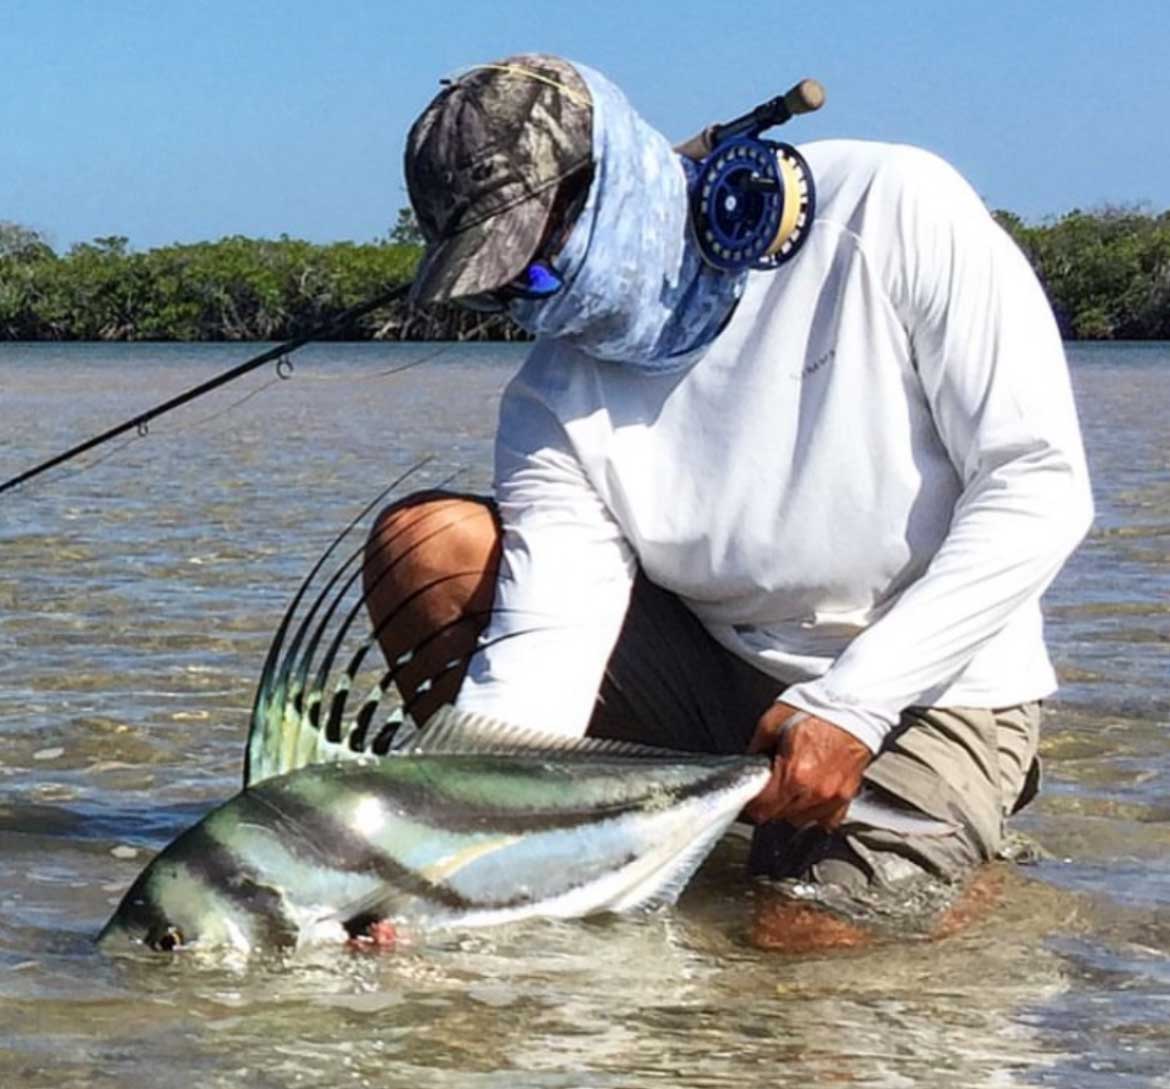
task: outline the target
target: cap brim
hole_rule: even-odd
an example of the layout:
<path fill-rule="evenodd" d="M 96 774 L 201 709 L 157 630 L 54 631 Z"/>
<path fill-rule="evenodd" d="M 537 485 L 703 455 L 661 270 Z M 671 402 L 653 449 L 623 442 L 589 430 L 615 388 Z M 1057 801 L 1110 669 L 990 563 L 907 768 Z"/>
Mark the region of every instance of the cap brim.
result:
<path fill-rule="evenodd" d="M 520 204 L 428 248 L 419 266 L 410 294 L 410 301 L 415 304 L 446 301 L 497 289 L 515 279 L 537 252 L 557 190 L 557 186 L 549 186 Z"/>

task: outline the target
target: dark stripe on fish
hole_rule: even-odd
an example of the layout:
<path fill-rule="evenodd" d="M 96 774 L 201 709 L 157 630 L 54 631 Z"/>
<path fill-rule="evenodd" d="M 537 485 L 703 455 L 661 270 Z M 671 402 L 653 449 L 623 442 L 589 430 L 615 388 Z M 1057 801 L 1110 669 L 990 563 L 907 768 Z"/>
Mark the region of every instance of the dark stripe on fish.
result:
<path fill-rule="evenodd" d="M 182 837 L 183 851 L 181 861 L 191 874 L 229 899 L 255 920 L 261 942 L 275 946 L 295 945 L 299 928 L 287 915 L 284 896 L 278 889 L 261 881 L 246 859 L 213 835 L 204 825 L 200 823 Z"/>
<path fill-rule="evenodd" d="M 649 791 L 639 798 L 602 805 L 596 803 L 544 811 L 502 806 L 478 792 L 470 800 L 450 784 L 458 782 L 458 775 L 417 778 L 411 775 L 396 777 L 388 775 L 386 765 L 359 769 L 352 765 L 338 765 L 336 774 L 344 781 L 338 785 L 347 791 L 385 799 L 392 793 L 394 803 L 419 821 L 446 832 L 459 833 L 483 832 L 485 828 L 504 834 L 528 834 L 594 825 L 603 819 L 617 819 L 660 808 L 662 802 L 661 794 Z M 745 767 L 737 760 L 726 767 L 713 769 L 701 779 L 668 788 L 670 804 L 684 802 L 701 795 L 730 786 Z M 615 774 L 637 776 L 644 761 L 633 760 L 615 764 Z M 483 761 L 482 757 L 435 756 L 425 757 L 431 763 L 444 760 Z M 392 757 L 387 760 L 408 760 L 412 757 Z M 290 794 L 281 792 L 282 803 Z"/>

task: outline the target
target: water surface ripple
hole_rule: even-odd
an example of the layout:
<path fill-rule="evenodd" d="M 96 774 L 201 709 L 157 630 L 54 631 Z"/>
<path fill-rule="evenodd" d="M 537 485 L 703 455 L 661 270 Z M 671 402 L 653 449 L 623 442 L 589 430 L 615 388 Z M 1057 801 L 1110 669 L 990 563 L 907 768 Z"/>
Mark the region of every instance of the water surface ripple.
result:
<path fill-rule="evenodd" d="M 756 950 L 747 939 L 762 894 L 742 882 L 743 841 L 726 841 L 677 910 L 646 918 L 534 924 L 459 937 L 427 949 L 370 958 L 331 951 L 248 964 L 114 963 L 94 953 L 90 939 L 149 854 L 237 788 L 247 711 L 268 639 L 297 582 L 330 538 L 384 483 L 425 454 L 434 456 L 416 482 L 487 490 L 496 401 L 523 348 L 471 344 L 399 375 L 385 373 L 435 350 L 433 346 L 326 345 L 298 353 L 291 381 L 265 373 L 219 391 L 108 450 L 0 499 L 0 1086 L 141 1089 L 315 1086 L 571 1087 L 889 1085 L 1107 1087 L 1170 1084 L 1170 756 L 1165 741 L 1170 712 L 1170 344 L 1070 347 L 1098 506 L 1096 528 L 1048 595 L 1048 630 L 1064 686 L 1045 724 L 1046 792 L 1018 823 L 1051 853 L 1040 865 L 1004 874 L 1005 902 L 985 921 L 956 936 L 834 957 L 785 957 Z M 3 478 L 248 356 L 252 345 L 0 345 L 0 474 Z"/>

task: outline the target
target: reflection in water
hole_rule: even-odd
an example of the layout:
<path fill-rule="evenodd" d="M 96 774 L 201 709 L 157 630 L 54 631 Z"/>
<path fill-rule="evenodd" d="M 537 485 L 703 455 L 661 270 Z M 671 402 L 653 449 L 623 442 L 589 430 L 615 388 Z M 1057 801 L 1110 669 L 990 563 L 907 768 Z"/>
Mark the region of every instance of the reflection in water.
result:
<path fill-rule="evenodd" d="M 1065 685 L 1046 725 L 1047 788 L 1019 824 L 1050 852 L 1037 867 L 1005 871 L 1002 905 L 946 940 L 893 943 L 834 956 L 775 956 L 750 945 L 751 921 L 766 908 L 766 892 L 743 884 L 741 839 L 726 840 L 676 912 L 631 919 L 525 924 L 386 955 L 323 950 L 271 962 L 111 961 L 94 954 L 89 940 L 150 853 L 236 788 L 251 691 L 274 624 L 312 557 L 385 481 L 424 454 L 436 455 L 420 482 L 487 490 L 496 399 L 520 349 L 461 345 L 444 358 L 392 378 L 377 377 L 425 346 L 317 345 L 298 357 L 297 377 L 220 416 L 247 388 L 228 390 L 166 420 L 87 473 L 63 472 L 0 503 L 0 1086 L 440 1086 L 597 1086 L 794 1084 L 1115 1086 L 1158 1083 L 1170 1057 L 1164 1013 L 1170 982 L 1170 793 L 1167 789 L 1170 647 L 1170 352 L 1165 345 L 1073 347 L 1074 371 L 1097 488 L 1098 527 L 1050 594 L 1049 631 Z M 0 346 L 0 477 L 243 359 L 251 346 Z"/>

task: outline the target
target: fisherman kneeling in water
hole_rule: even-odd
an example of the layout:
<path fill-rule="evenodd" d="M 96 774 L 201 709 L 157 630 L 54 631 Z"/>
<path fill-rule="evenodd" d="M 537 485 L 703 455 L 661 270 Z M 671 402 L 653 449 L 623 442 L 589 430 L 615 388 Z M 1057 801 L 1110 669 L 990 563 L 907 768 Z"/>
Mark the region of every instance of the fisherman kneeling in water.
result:
<path fill-rule="evenodd" d="M 788 208 L 773 250 L 786 256 L 777 270 L 724 271 L 703 259 L 690 220 L 689 163 L 596 71 L 546 55 L 523 55 L 473 69 L 443 89 L 411 129 L 405 160 L 410 196 L 428 244 L 412 298 L 505 310 L 538 341 L 502 397 L 493 500 L 435 492 L 412 496 L 383 512 L 367 547 L 366 584 L 388 658 L 418 648 L 399 685 L 420 722 L 443 701 L 546 732 L 617 737 L 688 751 L 775 753 L 773 779 L 745 812 L 756 825 L 752 869 L 838 907 L 925 880 L 950 887 L 1000 851 L 1005 818 L 1034 792 L 1039 703 L 1056 685 L 1043 638 L 1039 598 L 1090 524 L 1091 497 L 1062 346 L 1047 303 L 1026 262 L 956 171 L 930 153 L 903 146 L 830 140 L 780 152 Z M 954 825 L 950 835 L 917 836 L 840 821 L 863 780 L 890 802 Z"/>

